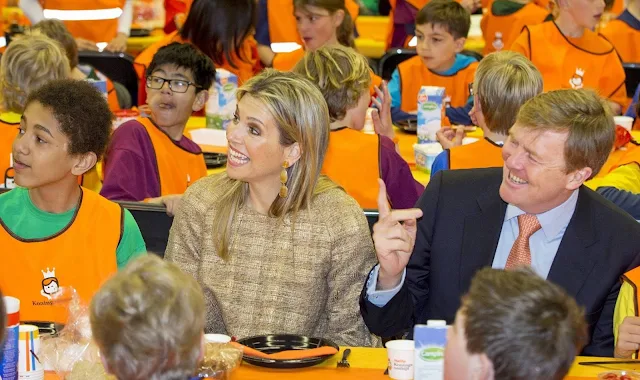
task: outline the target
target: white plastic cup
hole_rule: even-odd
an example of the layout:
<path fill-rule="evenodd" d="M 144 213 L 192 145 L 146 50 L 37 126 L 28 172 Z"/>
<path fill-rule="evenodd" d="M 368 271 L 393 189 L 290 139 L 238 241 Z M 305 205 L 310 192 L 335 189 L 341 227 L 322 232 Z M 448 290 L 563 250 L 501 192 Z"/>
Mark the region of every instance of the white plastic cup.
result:
<path fill-rule="evenodd" d="M 372 116 L 372 112 L 376 109 L 374 108 L 368 108 L 367 111 L 363 130 L 361 131 L 367 134 L 376 134 L 373 121 Z"/>
<path fill-rule="evenodd" d="M 414 352 L 415 348 L 413 340 L 394 340 L 386 343 L 388 358 L 388 363 L 389 377 L 398 380 L 412 380 L 414 376 Z"/>
<path fill-rule="evenodd" d="M 19 380 L 44 380 L 44 368 L 37 356 L 40 350 L 40 340 L 38 327 L 33 325 L 19 325 Z"/>
<path fill-rule="evenodd" d="M 614 119 L 615 124 L 620 126 L 631 132 L 634 120 L 634 119 L 628 116 L 615 116 Z"/>
<path fill-rule="evenodd" d="M 208 343 L 220 343 L 225 344 L 223 343 L 228 343 L 231 341 L 231 337 L 223 334 L 205 334 L 205 341 Z"/>

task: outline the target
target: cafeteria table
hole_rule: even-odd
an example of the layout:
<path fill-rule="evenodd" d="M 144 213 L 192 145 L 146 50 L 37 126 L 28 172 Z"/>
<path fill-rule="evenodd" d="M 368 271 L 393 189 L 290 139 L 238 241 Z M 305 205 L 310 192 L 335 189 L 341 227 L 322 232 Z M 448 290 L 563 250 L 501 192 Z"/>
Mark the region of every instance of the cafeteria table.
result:
<path fill-rule="evenodd" d="M 387 364 L 386 349 L 380 348 L 351 347 L 352 352 L 348 359 L 351 368 L 337 368 L 337 363 L 342 356 L 342 352 L 346 347 L 342 347 L 341 352 L 318 366 L 301 369 L 277 370 L 258 367 L 243 363 L 234 373 L 231 380 L 292 380 L 297 379 L 316 380 L 385 380 L 390 378 L 383 374 Z M 598 360 L 609 360 L 614 361 L 616 359 L 583 357 L 577 357 L 565 380 L 592 380 L 597 378 L 598 373 L 614 369 L 640 369 L 640 365 L 622 365 L 597 367 L 577 365 L 579 361 Z M 44 380 L 58 380 L 57 376 L 53 373 L 47 373 Z"/>

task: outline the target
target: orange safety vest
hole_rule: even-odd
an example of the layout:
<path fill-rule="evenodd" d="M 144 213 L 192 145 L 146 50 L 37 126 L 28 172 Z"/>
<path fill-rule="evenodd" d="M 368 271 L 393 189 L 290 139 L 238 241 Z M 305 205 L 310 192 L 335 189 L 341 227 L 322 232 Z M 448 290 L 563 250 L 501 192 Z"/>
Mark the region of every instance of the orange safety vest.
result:
<path fill-rule="evenodd" d="M 13 120 L 6 120 L 6 114 L 0 114 L 0 173 L 2 176 L 2 182 L 0 182 L 0 188 L 14 188 L 13 182 L 14 172 L 12 168 L 12 145 L 18 133 L 18 128 L 20 124 L 19 119 L 17 122 Z"/>
<path fill-rule="evenodd" d="M 295 42 L 302 46 L 302 41 L 297 29 L 296 20 L 294 14 L 294 4 L 293 0 L 267 0 L 267 19 L 269 30 L 269 35 L 271 43 Z M 357 2 L 353 0 L 345 0 L 345 6 L 351 17 L 355 26 L 355 21 L 359 12 L 359 6 Z"/>
<path fill-rule="evenodd" d="M 450 76 L 441 75 L 427 69 L 419 56 L 415 56 L 401 63 L 398 67 L 401 85 L 401 109 L 406 112 L 411 112 L 417 110 L 417 99 L 421 86 L 431 86 L 444 87 L 451 107 L 462 107 L 466 105 L 470 95 L 469 88 L 469 84 L 473 83 L 475 72 L 479 62 L 474 62 Z"/>
<path fill-rule="evenodd" d="M 522 33 L 513 44 L 511 50 L 521 53 L 531 60 L 541 73 L 543 78 L 545 92 L 565 88 L 592 88 L 608 99 L 623 106 L 627 104 L 624 69 L 617 53 L 611 44 L 602 37 L 589 30 L 585 30 L 582 38 L 572 38 L 564 36 L 554 22 L 550 21 L 524 28 Z"/>
<path fill-rule="evenodd" d="M 0 262 L 0 287 L 5 294 L 21 299 L 20 316 L 22 321 L 34 320 L 66 323 L 67 312 L 65 308 L 54 304 L 51 296 L 61 287 L 73 287 L 77 292 L 81 300 L 88 304 L 94 294 L 107 279 L 117 271 L 116 253 L 123 231 L 123 210 L 119 205 L 104 198 L 96 193 L 83 189 L 79 206 L 69 225 L 57 234 L 43 239 L 23 240 L 14 235 L 0 218 Z"/>
<path fill-rule="evenodd" d="M 484 138 L 473 143 L 454 147 L 449 149 L 449 159 L 450 169 L 466 169 L 477 168 L 502 167 L 504 163 L 501 152 L 502 147 L 486 138 Z"/>
<path fill-rule="evenodd" d="M 43 0 L 42 3 L 46 18 L 58 18 L 62 20 L 71 34 L 75 37 L 97 42 L 109 42 L 117 35 L 119 13 L 114 10 L 119 9 L 122 11 L 126 0 Z M 67 11 L 85 11 L 80 20 L 66 20 L 71 14 Z M 49 14 L 54 11 L 62 11 L 66 13 Z"/>
<path fill-rule="evenodd" d="M 134 60 L 134 67 L 140 81 L 139 88 L 139 95 L 138 100 L 140 104 L 146 104 L 146 72 L 154 56 L 160 48 L 168 45 L 173 42 L 186 43 L 180 36 L 177 31 L 167 35 L 164 39 L 151 45 L 141 52 Z M 244 42 L 240 52 L 243 54 L 244 60 L 236 57 L 235 52 L 230 55 L 234 58 L 234 63 L 236 67 L 232 67 L 230 63 L 223 58 L 224 62 L 222 66 L 215 65 L 217 69 L 222 68 L 238 76 L 239 85 L 254 76 L 257 72 L 257 67 L 258 59 L 252 54 L 254 49 L 257 47 L 257 43 L 253 37 L 248 37 Z"/>
<path fill-rule="evenodd" d="M 619 167 L 632 163 L 636 163 L 640 166 L 640 146 L 639 146 L 632 142 L 628 142 L 622 149 L 618 149 L 611 152 L 607 160 L 598 174 L 595 178 L 598 178 L 606 176 L 609 173 Z"/>
<path fill-rule="evenodd" d="M 380 165 L 380 143 L 378 135 L 371 135 L 345 127 L 339 130 L 331 131 L 329 144 L 321 172 L 329 177 L 337 183 L 365 209 L 377 209 L 378 180 L 382 175 Z"/>
<path fill-rule="evenodd" d="M 491 8 L 483 16 L 480 24 L 485 42 L 485 46 L 482 53 L 486 56 L 489 53 L 509 48 L 520 34 L 524 26 L 540 24 L 548 17 L 549 11 L 541 7 L 534 3 L 528 3 L 521 9 L 509 15 L 499 16 L 493 14 Z"/>
<path fill-rule="evenodd" d="M 640 30 L 635 29 L 625 22 L 616 18 L 615 20 L 610 21 L 600 33 L 612 44 L 620 55 L 623 62 L 635 63 L 640 62 Z"/>
<path fill-rule="evenodd" d="M 157 169 L 159 175 L 160 191 L 161 196 L 176 194 L 183 194 L 189 185 L 193 183 L 197 180 L 207 175 L 207 169 L 202 152 L 196 153 L 189 152 L 181 147 L 149 119 L 140 117 L 136 120 L 143 125 L 149 136 L 154 149 Z"/>

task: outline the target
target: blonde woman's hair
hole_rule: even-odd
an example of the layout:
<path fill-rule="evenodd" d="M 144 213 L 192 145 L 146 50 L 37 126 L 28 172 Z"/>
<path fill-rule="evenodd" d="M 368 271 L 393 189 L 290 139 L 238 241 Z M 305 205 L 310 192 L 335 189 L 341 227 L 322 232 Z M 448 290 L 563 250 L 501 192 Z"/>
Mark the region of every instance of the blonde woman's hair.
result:
<path fill-rule="evenodd" d="M 64 79 L 69 77 L 70 70 L 69 61 L 60 44 L 44 35 L 25 35 L 11 42 L 0 60 L 0 106 L 2 110 L 19 113 L 23 111 L 28 94 L 48 82 L 57 79 Z"/>
<path fill-rule="evenodd" d="M 488 55 L 480 61 L 475 76 L 473 86 L 473 93 L 478 96 L 483 116 L 490 131 L 506 135 L 515 122 L 520 107 L 527 101 L 543 91 L 543 79 L 537 68 L 525 57 L 519 53 L 508 51 L 500 51 Z"/>
<path fill-rule="evenodd" d="M 348 110 L 356 106 L 365 90 L 368 94 L 371 81 L 370 69 L 366 58 L 352 49 L 344 46 L 337 45 L 321 47 L 314 51 L 308 51 L 302 60 L 294 67 L 293 71 L 305 77 L 318 86 L 327 103 L 331 122 L 343 119 Z"/>
<path fill-rule="evenodd" d="M 330 121 L 326 103 L 321 93 L 315 85 L 296 73 L 268 69 L 243 84 L 237 91 L 238 102 L 245 96 L 250 96 L 262 104 L 272 117 L 280 135 L 280 143 L 284 148 L 298 142 L 301 152 L 299 160 L 287 169 L 288 179 L 286 183 L 288 194 L 287 198 L 276 197 L 269 210 L 269 216 L 282 218 L 286 215 L 294 215 L 301 209 L 308 208 L 315 195 L 336 187 L 335 183 L 320 174 L 328 144 Z M 236 212 L 246 201 L 249 190 L 248 183 L 230 178 L 226 173 L 220 176 L 218 185 L 228 189 L 221 197 L 213 225 L 217 252 L 224 259 L 228 258 L 231 238 L 231 228 Z"/>
<path fill-rule="evenodd" d="M 192 376 L 197 367 L 201 352 L 201 345 L 205 322 L 205 303 L 201 288 L 193 277 L 183 272 L 174 264 L 167 262 L 152 254 L 148 254 L 137 258 L 103 285 L 92 300 L 90 310 L 90 320 L 94 339 L 98 346 L 106 362 L 108 371 L 119 379 L 136 380 L 182 380 Z"/>
<path fill-rule="evenodd" d="M 523 105 L 518 114 L 516 122 L 518 126 L 540 133 L 548 131 L 568 134 L 564 148 L 565 172 L 568 173 L 588 167 L 592 169 L 590 179 L 597 175 L 607 159 L 613 147 L 615 138 L 615 125 L 611 109 L 606 100 L 602 98 L 592 90 L 586 89 L 575 90 L 571 89 L 562 89 L 541 94 L 533 98 Z"/>

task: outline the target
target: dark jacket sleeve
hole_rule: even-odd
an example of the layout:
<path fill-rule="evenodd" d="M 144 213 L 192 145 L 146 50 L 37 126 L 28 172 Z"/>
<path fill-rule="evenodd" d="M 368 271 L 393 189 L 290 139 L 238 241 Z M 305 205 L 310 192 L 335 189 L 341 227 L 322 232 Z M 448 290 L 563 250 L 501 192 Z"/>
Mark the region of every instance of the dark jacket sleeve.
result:
<path fill-rule="evenodd" d="M 364 320 L 371 332 L 379 336 L 388 337 L 399 335 L 410 330 L 415 324 L 424 322 L 421 317 L 425 310 L 429 296 L 429 282 L 431 246 L 436 219 L 439 195 L 442 179 L 442 173 L 438 173 L 429 183 L 425 191 L 418 201 L 417 205 L 423 212 L 423 217 L 419 220 L 415 246 L 407 267 L 407 273 L 404 284 L 398 293 L 383 307 L 377 307 L 367 300 L 366 284 L 361 294 L 360 301 L 361 312 Z"/>

